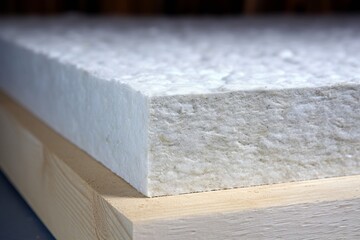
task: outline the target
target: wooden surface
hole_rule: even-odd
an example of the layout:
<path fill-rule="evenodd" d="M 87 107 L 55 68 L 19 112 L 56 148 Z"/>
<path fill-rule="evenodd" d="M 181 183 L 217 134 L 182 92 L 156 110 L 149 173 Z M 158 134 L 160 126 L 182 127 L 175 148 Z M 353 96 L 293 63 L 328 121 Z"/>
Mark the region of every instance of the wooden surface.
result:
<path fill-rule="evenodd" d="M 238 189 L 153 198 L 146 198 L 93 159 L 56 133 L 25 110 L 3 94 L 0 94 L 0 166 L 57 239 L 242 239 L 267 239 L 271 238 L 300 239 L 308 238 L 317 239 L 360 239 L 360 176 L 352 176 Z"/>

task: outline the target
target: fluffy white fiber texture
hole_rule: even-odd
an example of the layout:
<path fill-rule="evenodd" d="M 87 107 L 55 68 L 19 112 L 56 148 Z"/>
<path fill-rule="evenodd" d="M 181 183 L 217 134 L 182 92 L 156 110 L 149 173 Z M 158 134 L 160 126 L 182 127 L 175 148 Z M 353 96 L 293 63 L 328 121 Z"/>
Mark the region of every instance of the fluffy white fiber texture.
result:
<path fill-rule="evenodd" d="M 230 18 L 226 19 L 98 18 L 70 16 L 51 18 L 1 19 L 0 24 L 0 64 L 0 87 L 60 133 L 83 149 L 147 196 L 157 196 L 335 176 L 360 173 L 360 21 L 359 17 L 319 18 Z"/>

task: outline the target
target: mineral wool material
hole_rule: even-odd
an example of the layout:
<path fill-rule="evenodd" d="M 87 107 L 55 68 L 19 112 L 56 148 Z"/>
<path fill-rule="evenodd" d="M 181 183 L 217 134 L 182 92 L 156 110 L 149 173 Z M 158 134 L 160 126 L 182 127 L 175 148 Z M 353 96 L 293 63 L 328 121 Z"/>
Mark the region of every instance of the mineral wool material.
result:
<path fill-rule="evenodd" d="M 91 18 L 76 16 L 47 18 L 16 18 L 0 20 L 0 87 L 51 127 L 85 151 L 147 196 L 173 195 L 177 194 L 345 175 L 360 174 L 360 17 L 324 18 L 226 18 L 222 19 L 104 18 Z"/>

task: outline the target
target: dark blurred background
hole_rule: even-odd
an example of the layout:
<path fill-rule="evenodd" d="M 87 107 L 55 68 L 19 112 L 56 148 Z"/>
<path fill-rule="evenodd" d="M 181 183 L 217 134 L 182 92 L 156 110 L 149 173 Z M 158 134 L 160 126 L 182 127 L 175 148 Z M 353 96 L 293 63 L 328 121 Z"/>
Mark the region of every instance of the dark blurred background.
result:
<path fill-rule="evenodd" d="M 0 15 L 28 15 L 43 14 L 41 15 L 58 14 L 68 12 L 79 12 L 89 14 L 136 15 L 215 15 L 242 14 L 246 15 L 261 14 L 273 14 L 277 13 L 292 14 L 322 14 L 345 13 L 360 13 L 360 0 L 0 0 Z"/>

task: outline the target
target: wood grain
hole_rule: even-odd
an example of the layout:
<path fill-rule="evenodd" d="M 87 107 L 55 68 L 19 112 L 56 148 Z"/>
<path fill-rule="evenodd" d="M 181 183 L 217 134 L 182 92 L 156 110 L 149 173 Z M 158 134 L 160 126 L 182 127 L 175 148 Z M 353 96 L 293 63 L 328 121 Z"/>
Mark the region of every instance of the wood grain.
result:
<path fill-rule="evenodd" d="M 82 151 L 55 132 L 5 95 L 0 93 L 0 164 L 1 168 L 54 235 L 60 239 L 234 239 L 258 239 L 267 238 L 302 239 L 306 238 L 321 239 L 360 239 L 360 176 L 351 176 L 237 189 L 154 198 L 145 198 L 125 182 Z"/>
<path fill-rule="evenodd" d="M 105 200 L 96 190 L 99 186 L 93 183 L 94 179 L 91 172 L 87 172 L 87 155 L 60 137 L 42 123 L 12 103 L 1 98 L 0 117 L 0 157 L 1 168 L 54 235 L 60 239 L 131 239 L 132 231 L 132 223 Z M 92 160 L 89 167 L 104 168 Z M 25 127 L 30 127 L 30 131 Z M 16 121 L 21 118 L 21 121 Z"/>

